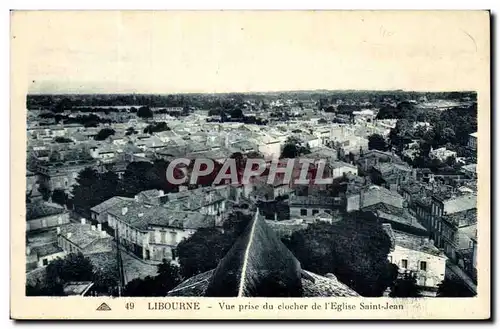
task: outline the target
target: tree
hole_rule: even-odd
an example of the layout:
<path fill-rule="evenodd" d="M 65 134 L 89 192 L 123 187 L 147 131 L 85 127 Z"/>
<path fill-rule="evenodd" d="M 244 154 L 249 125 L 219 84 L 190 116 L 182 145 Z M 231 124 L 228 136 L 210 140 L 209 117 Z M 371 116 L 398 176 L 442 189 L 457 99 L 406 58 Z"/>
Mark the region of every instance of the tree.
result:
<path fill-rule="evenodd" d="M 99 198 L 98 200 L 99 180 L 99 176 L 98 172 L 94 169 L 90 168 L 86 168 L 81 171 L 76 179 L 77 184 L 73 186 L 73 203 L 76 210 L 84 213 L 88 213 L 92 207 L 98 204 Z"/>
<path fill-rule="evenodd" d="M 60 205 L 65 206 L 67 202 L 68 197 L 64 191 L 65 190 L 57 189 L 52 192 L 52 202 L 53 202 Z"/>
<path fill-rule="evenodd" d="M 58 143 L 69 143 L 73 142 L 73 140 L 65 137 L 63 137 L 57 136 L 59 137 L 55 137 L 54 141 Z"/>
<path fill-rule="evenodd" d="M 368 137 L 368 147 L 371 151 L 373 149 L 382 151 L 386 151 L 387 149 L 387 145 L 385 140 L 383 136 L 379 134 L 373 134 Z"/>
<path fill-rule="evenodd" d="M 308 154 L 311 152 L 308 144 L 298 138 L 294 137 L 289 137 L 286 142 L 281 154 L 281 158 L 295 158 L 299 156 L 304 154 Z"/>
<path fill-rule="evenodd" d="M 231 214 L 228 220 L 223 224 L 224 232 L 216 228 L 202 228 L 197 231 L 191 236 L 178 244 L 177 249 L 182 276 L 188 278 L 193 276 L 215 268 L 247 226 L 251 219 L 251 215 L 241 212 L 236 212 Z"/>
<path fill-rule="evenodd" d="M 168 292 L 182 282 L 182 278 L 180 275 L 180 271 L 178 266 L 173 264 L 165 259 L 163 259 L 162 263 L 158 265 L 156 277 L 148 276 L 143 279 L 137 278 L 131 281 L 126 285 L 124 293 L 125 296 L 166 296 Z"/>
<path fill-rule="evenodd" d="M 421 289 L 418 287 L 415 275 L 411 273 L 408 273 L 397 279 L 394 284 L 389 295 L 391 297 L 411 297 L 415 298 L 417 297 L 421 297 Z"/>
<path fill-rule="evenodd" d="M 288 246 L 300 262 L 304 269 L 323 275 L 331 272 L 340 280 L 362 295 L 367 296 L 381 296 L 392 281 L 389 263 L 387 257 L 390 251 L 391 243 L 388 236 L 372 214 L 357 212 L 345 216 L 343 220 L 332 224 L 318 223 L 310 225 L 307 229 L 293 233 Z"/>
<path fill-rule="evenodd" d="M 94 138 L 96 140 L 101 141 L 106 139 L 110 136 L 115 134 L 115 130 L 110 128 L 103 128 L 98 132 Z"/>
<path fill-rule="evenodd" d="M 127 129 L 125 135 L 128 136 L 133 134 L 137 134 L 138 132 L 134 129 L 136 128 L 130 127 L 128 128 Z"/>
<path fill-rule="evenodd" d="M 445 278 L 438 286 L 437 297 L 473 297 L 477 295 L 470 291 L 468 287 L 462 282 L 455 278 Z"/>
<path fill-rule="evenodd" d="M 38 188 L 38 190 L 42 196 L 42 198 L 44 201 L 48 201 L 49 200 L 51 195 L 51 191 L 45 186 L 44 185 L 40 185 Z"/>
<path fill-rule="evenodd" d="M 148 107 L 144 106 L 140 108 L 139 108 L 137 112 L 137 116 L 144 119 L 148 118 L 152 118 L 153 117 L 153 113 L 152 110 Z"/>
<path fill-rule="evenodd" d="M 72 102 L 69 98 L 65 97 L 59 101 L 53 109 L 53 112 L 57 113 L 61 113 L 65 111 L 70 110 L 72 107 Z"/>
<path fill-rule="evenodd" d="M 156 123 L 148 125 L 143 131 L 145 133 L 152 134 L 156 132 L 168 131 L 171 130 L 166 123 L 167 122 L 158 122 L 160 123 Z"/>
<path fill-rule="evenodd" d="M 176 248 L 180 263 L 182 276 L 188 278 L 193 276 L 215 268 L 218 263 L 227 252 L 234 242 L 231 236 L 223 233 L 218 228 L 201 228 L 188 238 L 180 242 Z"/>
<path fill-rule="evenodd" d="M 158 274 L 156 278 L 159 281 L 160 291 L 164 292 L 164 296 L 169 291 L 175 287 L 182 282 L 182 278 L 180 274 L 180 270 L 179 266 L 173 264 L 165 259 L 163 259 L 161 264 L 158 265 Z"/>
<path fill-rule="evenodd" d="M 94 277 L 93 266 L 89 258 L 86 257 L 81 253 L 76 254 L 72 253 L 63 258 L 58 258 L 49 263 L 46 269 L 46 276 L 43 282 L 38 282 L 34 285 L 26 285 L 26 294 L 33 296 L 64 296 L 63 288 L 64 284 L 73 281 L 94 281 Z"/>

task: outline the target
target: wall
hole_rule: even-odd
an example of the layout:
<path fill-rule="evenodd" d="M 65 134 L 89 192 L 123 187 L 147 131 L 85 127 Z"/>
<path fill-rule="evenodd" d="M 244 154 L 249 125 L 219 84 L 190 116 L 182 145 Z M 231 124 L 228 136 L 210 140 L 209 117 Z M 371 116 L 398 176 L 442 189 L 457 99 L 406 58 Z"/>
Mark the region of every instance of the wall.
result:
<path fill-rule="evenodd" d="M 172 252 L 177 246 L 179 242 L 188 237 L 192 235 L 196 230 L 184 230 L 172 228 L 160 227 L 155 227 L 149 231 L 149 238 L 148 243 L 146 247 L 150 255 L 150 259 L 157 261 L 162 261 L 163 257 L 168 260 L 172 260 L 174 256 Z"/>
<path fill-rule="evenodd" d="M 403 270 L 402 265 L 402 260 L 406 258 L 408 263 L 407 270 L 416 271 L 417 275 L 417 284 L 428 287 L 436 287 L 444 278 L 446 267 L 446 258 L 437 256 L 419 251 L 406 248 L 396 245 L 394 250 L 389 255 L 389 260 L 394 264 L 398 266 L 401 272 Z M 426 271 L 420 271 L 420 265 L 421 260 L 427 262 Z"/>
<path fill-rule="evenodd" d="M 69 213 L 67 212 L 65 213 L 59 214 L 36 219 L 28 221 L 27 222 L 27 231 L 33 231 L 39 229 L 59 226 L 60 225 L 69 223 Z"/>
<path fill-rule="evenodd" d="M 61 252 L 49 255 L 44 256 L 40 258 L 39 259 L 37 265 L 39 267 L 41 267 L 46 266 L 46 265 L 43 265 L 43 261 L 46 260 L 47 260 L 47 265 L 49 264 L 49 263 L 57 258 L 63 258 L 66 256 L 66 252 L 62 251 L 64 252 Z"/>
<path fill-rule="evenodd" d="M 332 171 L 332 176 L 334 179 L 337 178 L 341 177 L 345 174 L 350 173 L 357 176 L 358 174 L 358 169 L 359 168 L 355 167 L 341 166 L 343 167 L 334 168 Z"/>

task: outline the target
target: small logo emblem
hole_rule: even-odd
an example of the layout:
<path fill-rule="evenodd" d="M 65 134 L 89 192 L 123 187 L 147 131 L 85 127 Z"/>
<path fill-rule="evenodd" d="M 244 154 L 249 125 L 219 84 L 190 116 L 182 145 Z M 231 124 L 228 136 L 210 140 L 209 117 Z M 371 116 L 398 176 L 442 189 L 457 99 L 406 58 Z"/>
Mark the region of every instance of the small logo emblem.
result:
<path fill-rule="evenodd" d="M 105 303 L 103 303 L 95 310 L 100 311 L 109 311 L 112 309 Z"/>

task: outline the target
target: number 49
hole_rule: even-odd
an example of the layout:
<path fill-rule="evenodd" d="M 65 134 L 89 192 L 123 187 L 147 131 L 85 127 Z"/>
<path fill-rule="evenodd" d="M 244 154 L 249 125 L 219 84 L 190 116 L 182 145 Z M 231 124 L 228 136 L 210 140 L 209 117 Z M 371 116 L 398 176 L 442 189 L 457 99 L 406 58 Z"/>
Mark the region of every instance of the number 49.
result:
<path fill-rule="evenodd" d="M 128 303 L 127 302 L 125 306 L 127 310 L 133 310 L 134 308 L 134 303 L 132 302 Z"/>

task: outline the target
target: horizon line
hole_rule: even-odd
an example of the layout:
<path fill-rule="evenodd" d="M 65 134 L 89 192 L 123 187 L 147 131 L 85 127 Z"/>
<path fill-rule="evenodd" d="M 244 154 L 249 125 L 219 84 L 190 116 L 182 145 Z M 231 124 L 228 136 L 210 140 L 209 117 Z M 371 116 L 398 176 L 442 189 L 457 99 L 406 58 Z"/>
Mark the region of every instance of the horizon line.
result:
<path fill-rule="evenodd" d="M 281 90 L 259 91 L 211 91 L 197 91 L 175 92 L 167 92 L 163 93 L 151 92 L 87 92 L 28 92 L 26 96 L 60 96 L 64 95 L 71 96 L 107 95 L 160 95 L 158 96 L 167 95 L 195 95 L 199 94 L 204 95 L 245 94 L 260 94 L 283 93 L 315 92 L 404 92 L 427 93 L 451 93 L 455 92 L 468 93 L 477 93 L 477 91 L 467 89 L 459 90 L 419 90 L 397 89 L 299 89 L 293 90 Z"/>

